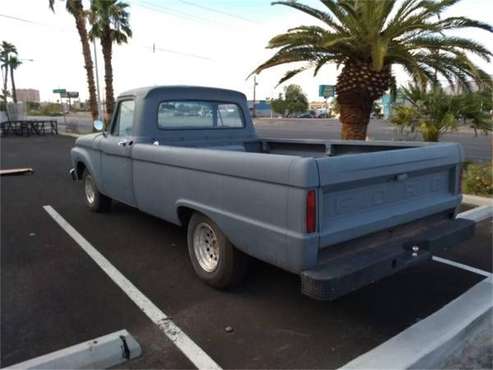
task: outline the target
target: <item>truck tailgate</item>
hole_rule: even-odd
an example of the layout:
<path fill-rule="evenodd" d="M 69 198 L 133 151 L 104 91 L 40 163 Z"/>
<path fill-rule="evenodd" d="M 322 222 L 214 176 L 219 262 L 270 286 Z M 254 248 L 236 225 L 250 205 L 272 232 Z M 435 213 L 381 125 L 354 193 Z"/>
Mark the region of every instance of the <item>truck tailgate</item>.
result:
<path fill-rule="evenodd" d="M 320 246 L 322 248 L 367 234 L 392 227 L 447 210 L 452 210 L 460 204 L 461 198 L 458 186 L 460 168 L 463 158 L 462 148 L 456 144 L 437 144 L 424 146 L 361 154 L 353 154 L 316 159 L 319 171 L 320 189 L 318 197 Z"/>

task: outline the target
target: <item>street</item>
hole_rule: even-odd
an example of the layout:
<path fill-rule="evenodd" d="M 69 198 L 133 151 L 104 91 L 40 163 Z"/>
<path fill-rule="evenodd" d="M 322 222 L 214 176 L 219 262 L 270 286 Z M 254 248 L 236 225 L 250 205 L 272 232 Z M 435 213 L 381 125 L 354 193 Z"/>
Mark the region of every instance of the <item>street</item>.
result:
<path fill-rule="evenodd" d="M 42 207 L 50 205 L 150 300 L 165 313 L 196 343 L 223 368 L 338 368 L 432 314 L 482 280 L 485 276 L 434 261 L 403 271 L 333 302 L 319 302 L 300 295 L 299 277 L 254 260 L 247 281 L 232 291 L 215 291 L 198 280 L 188 259 L 185 230 L 121 204 L 116 203 L 108 214 L 90 213 L 83 201 L 81 184 L 72 182 L 67 172 L 70 167 L 69 153 L 75 138 L 52 136 L 48 137 L 9 137 L 1 139 L 1 168 L 33 167 L 33 176 L 1 177 L 1 310 L 1 368 L 121 329 L 126 329 L 138 340 L 143 350 L 143 357 L 123 364 L 125 368 L 191 368 L 193 364 L 55 222 Z M 491 219 L 478 223 L 476 237 L 439 256 L 492 273 Z M 293 125 L 289 122 L 272 128 L 269 123 L 256 124 L 261 135 L 281 137 L 330 137 L 336 130 L 328 123 L 307 121 Z M 487 146 L 474 152 L 474 139 L 484 144 L 488 138 L 467 137 L 469 156 L 487 157 Z"/>
<path fill-rule="evenodd" d="M 294 138 L 317 139 L 339 139 L 340 131 L 340 122 L 335 119 L 276 119 L 258 118 L 254 120 L 259 136 L 271 138 Z M 463 146 L 466 159 L 472 161 L 491 161 L 492 157 L 492 135 L 479 135 L 475 137 L 473 131 L 468 128 L 462 128 L 457 132 L 446 134 L 442 137 L 442 141 L 447 142 L 455 142 L 459 143 Z M 64 117 L 56 117 L 59 123 L 59 127 L 67 132 L 84 134 L 92 132 L 92 125 L 88 116 L 82 113 L 69 115 L 64 121 Z M 369 138 L 375 140 L 396 140 L 396 133 L 393 127 L 387 121 L 372 119 L 369 125 Z M 37 118 L 52 119 L 54 117 L 35 117 Z"/>

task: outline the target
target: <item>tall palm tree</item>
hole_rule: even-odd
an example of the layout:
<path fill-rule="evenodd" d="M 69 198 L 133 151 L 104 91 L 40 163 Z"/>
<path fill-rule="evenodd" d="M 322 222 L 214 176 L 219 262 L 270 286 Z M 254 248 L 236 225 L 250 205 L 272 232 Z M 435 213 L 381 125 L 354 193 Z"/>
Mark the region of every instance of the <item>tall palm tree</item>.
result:
<path fill-rule="evenodd" d="M 129 25 L 129 14 L 127 10 L 129 5 L 119 0 L 93 0 L 91 7 L 90 22 L 92 26 L 90 33 L 91 38 L 98 38 L 101 44 L 104 62 L 105 76 L 106 109 L 107 119 L 111 116 L 114 106 L 113 74 L 112 63 L 112 48 L 114 42 L 118 44 L 126 43 L 128 38 L 132 36 L 132 32 Z"/>
<path fill-rule="evenodd" d="M 3 71 L 3 81 L 4 85 L 3 87 L 2 96 L 4 101 L 5 109 L 7 110 L 8 83 L 9 71 L 9 60 L 12 54 L 16 55 L 17 51 L 16 46 L 6 41 L 2 41 L 0 48 L 0 67 Z"/>
<path fill-rule="evenodd" d="M 81 42 L 84 61 L 84 66 L 86 73 L 89 95 L 89 103 L 91 114 L 94 121 L 98 118 L 98 112 L 93 65 L 87 29 L 86 26 L 86 13 L 83 7 L 82 0 L 66 0 L 66 9 L 74 18 L 76 26 Z M 54 11 L 54 4 L 55 0 L 49 0 L 49 5 L 52 11 Z"/>
<path fill-rule="evenodd" d="M 323 27 L 317 25 L 296 27 L 272 38 L 267 47 L 279 50 L 253 73 L 259 73 L 268 68 L 286 63 L 309 62 L 286 73 L 280 83 L 309 68 L 313 68 L 315 76 L 324 65 L 331 63 L 343 66 L 336 85 L 337 99 L 341 109 L 342 139 L 365 139 L 372 105 L 375 100 L 381 97 L 393 82 L 392 65 L 401 65 L 419 85 L 442 78 L 452 85 L 458 84 L 469 90 L 469 78 L 480 85 L 491 84 L 491 78 L 470 60 L 468 54 L 474 54 L 489 62 L 492 53 L 479 43 L 466 38 L 446 35 L 446 31 L 467 28 L 475 28 L 493 32 L 491 25 L 464 17 L 438 17 L 446 10 L 461 0 L 321 0 L 324 9 L 313 8 L 295 1 L 278 1 L 273 3 L 287 6 L 309 14 L 323 23 Z"/>
<path fill-rule="evenodd" d="M 14 76 L 14 72 L 22 63 L 15 55 L 9 57 L 8 64 L 10 71 L 11 83 L 12 89 L 12 93 L 13 103 L 17 103 L 16 89 Z"/>

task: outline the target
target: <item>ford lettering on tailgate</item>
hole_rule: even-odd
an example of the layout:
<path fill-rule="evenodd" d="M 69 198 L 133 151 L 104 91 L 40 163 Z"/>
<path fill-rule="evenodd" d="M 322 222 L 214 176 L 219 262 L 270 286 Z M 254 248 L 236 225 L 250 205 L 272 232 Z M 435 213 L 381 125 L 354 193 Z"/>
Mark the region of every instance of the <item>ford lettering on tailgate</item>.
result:
<path fill-rule="evenodd" d="M 408 201 L 440 194 L 447 194 L 449 191 L 449 170 L 444 170 L 440 172 L 413 177 L 406 174 L 398 174 L 382 183 L 360 185 L 349 190 L 335 191 L 332 189 L 325 194 L 325 207 L 326 217 L 330 218 L 371 209 L 374 210 L 381 207 Z"/>

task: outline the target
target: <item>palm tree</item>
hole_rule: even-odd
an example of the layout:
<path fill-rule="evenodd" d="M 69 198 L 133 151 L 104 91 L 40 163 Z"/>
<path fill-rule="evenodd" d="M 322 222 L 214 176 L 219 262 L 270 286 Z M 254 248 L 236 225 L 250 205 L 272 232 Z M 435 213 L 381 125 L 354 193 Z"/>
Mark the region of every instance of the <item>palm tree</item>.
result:
<path fill-rule="evenodd" d="M 93 0 L 91 7 L 90 22 L 92 26 L 90 33 L 91 39 L 98 38 L 101 44 L 103 54 L 105 74 L 106 111 L 108 120 L 113 111 L 114 103 L 113 76 L 112 61 L 112 49 L 114 41 L 118 44 L 126 43 L 128 38 L 132 36 L 132 32 L 129 25 L 129 14 L 127 10 L 129 4 L 116 0 Z"/>
<path fill-rule="evenodd" d="M 0 64 L 1 62 L 0 68 L 3 69 L 3 82 L 4 84 L 2 94 L 6 111 L 7 111 L 8 84 L 9 68 L 9 60 L 12 54 L 16 55 L 17 51 L 16 47 L 12 44 L 3 40 L 0 49 Z"/>
<path fill-rule="evenodd" d="M 12 90 L 12 94 L 13 102 L 17 103 L 16 89 L 14 76 L 14 72 L 22 63 L 15 55 L 14 56 L 10 56 L 8 61 L 8 65 L 10 69 L 10 73 Z"/>
<path fill-rule="evenodd" d="M 480 85 L 491 84 L 491 78 L 468 58 L 468 54 L 474 54 L 488 61 L 493 54 L 479 43 L 466 38 L 446 35 L 444 31 L 468 28 L 475 28 L 493 32 L 493 26 L 464 17 L 438 17 L 446 10 L 460 0 L 377 0 L 321 0 L 324 10 L 311 7 L 295 1 L 278 1 L 273 3 L 287 6 L 309 14 L 323 23 L 323 27 L 317 25 L 296 27 L 272 38 L 267 48 L 279 49 L 271 58 L 257 68 L 254 73 L 282 64 L 301 62 L 309 62 L 286 73 L 280 83 L 309 68 L 314 68 L 315 76 L 327 62 L 343 66 L 337 80 L 336 91 L 341 110 L 342 139 L 365 139 L 372 105 L 393 84 L 392 65 L 401 65 L 417 83 L 423 85 L 428 81 L 436 82 L 437 78 L 443 78 L 453 85 L 457 83 L 469 90 L 469 78 Z"/>
<path fill-rule="evenodd" d="M 90 48 L 88 34 L 86 26 L 86 14 L 82 4 L 82 0 L 66 0 L 66 10 L 74 17 L 76 26 L 81 42 L 84 61 L 84 67 L 86 72 L 89 94 L 89 101 L 90 109 L 93 120 L 98 119 L 98 111 L 96 97 L 96 92 L 92 58 Z M 52 11 L 54 11 L 54 4 L 55 0 L 49 0 L 49 5 Z"/>

